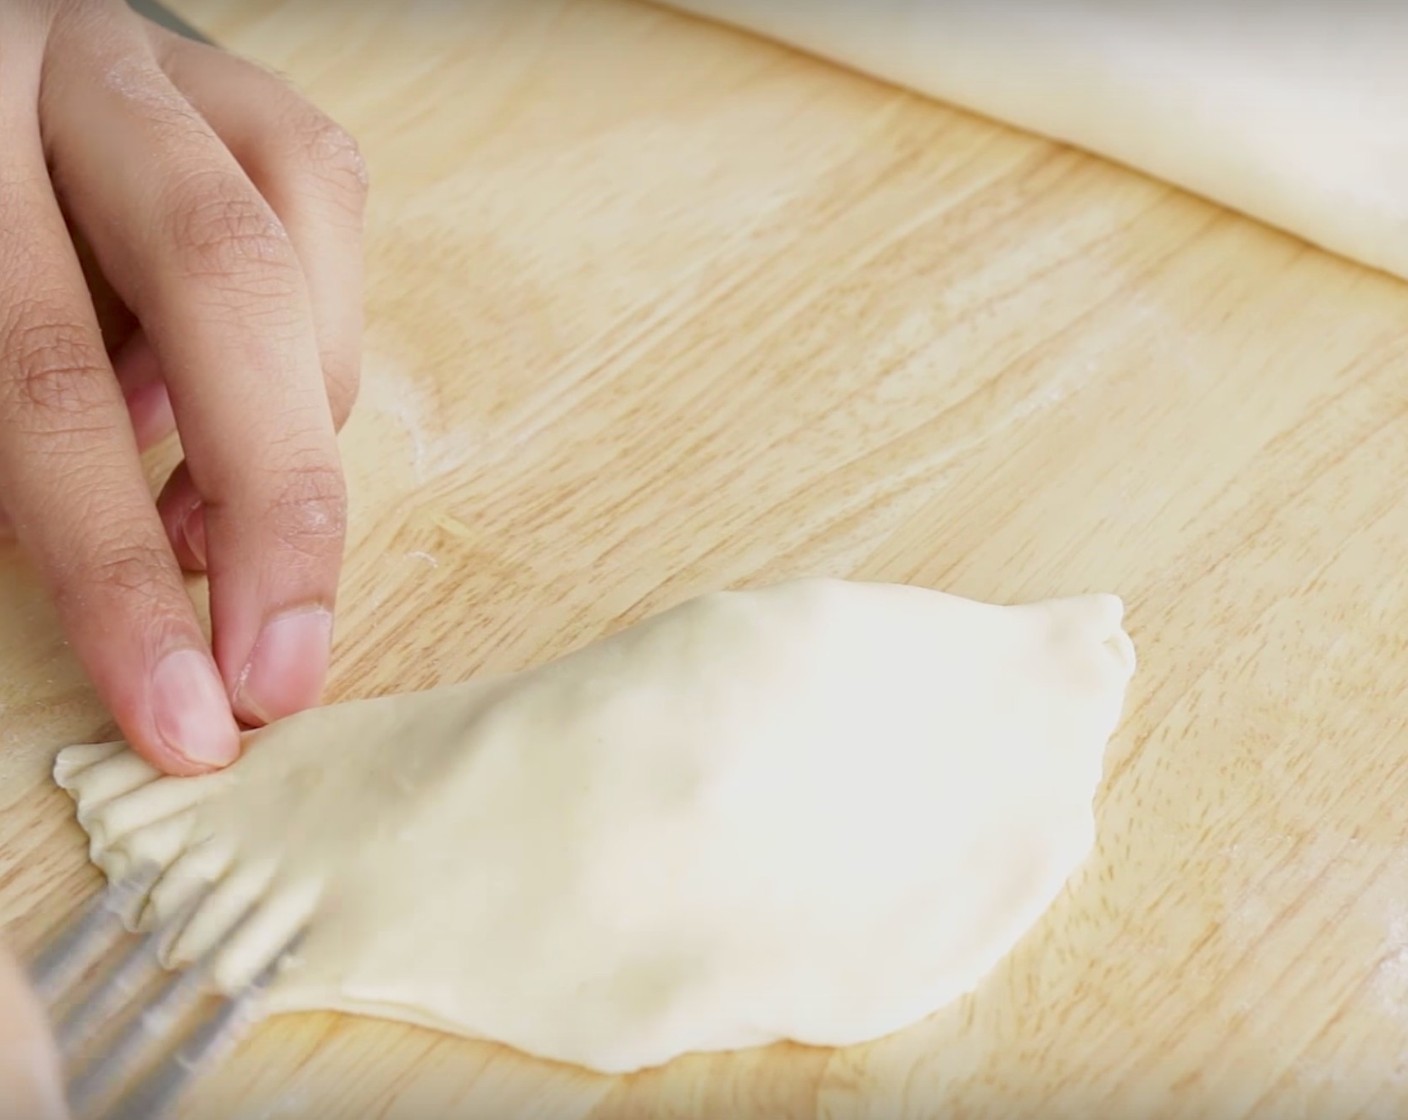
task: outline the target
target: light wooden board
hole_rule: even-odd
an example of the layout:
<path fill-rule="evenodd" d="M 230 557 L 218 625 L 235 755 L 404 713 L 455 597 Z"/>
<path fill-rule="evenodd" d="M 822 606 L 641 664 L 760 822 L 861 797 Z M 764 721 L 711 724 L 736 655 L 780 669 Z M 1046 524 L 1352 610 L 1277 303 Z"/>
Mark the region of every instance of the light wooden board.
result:
<path fill-rule="evenodd" d="M 1142 661 L 1098 801 L 1099 849 L 1059 903 L 974 995 L 900 1035 L 845 1053 L 790 1047 L 691 1059 L 629 1079 L 602 1078 L 421 1029 L 319 1014 L 269 1022 L 192 1098 L 188 1115 L 268 1117 L 1005 1116 L 1388 1117 L 1408 1109 L 1408 639 L 1408 288 L 1126 171 L 728 32 L 641 5 L 607 0 L 398 4 L 184 0 L 180 13 L 231 46 L 287 71 L 361 138 L 372 169 L 368 351 L 361 406 L 344 439 L 355 505 L 332 696 L 383 694 L 535 663 L 704 589 L 812 572 L 914 582 L 1000 602 L 1097 589 L 1124 594 Z M 0 554 L 0 920 L 28 951 L 96 882 L 67 802 L 46 779 L 56 748 L 110 731 L 20 560 Z"/>

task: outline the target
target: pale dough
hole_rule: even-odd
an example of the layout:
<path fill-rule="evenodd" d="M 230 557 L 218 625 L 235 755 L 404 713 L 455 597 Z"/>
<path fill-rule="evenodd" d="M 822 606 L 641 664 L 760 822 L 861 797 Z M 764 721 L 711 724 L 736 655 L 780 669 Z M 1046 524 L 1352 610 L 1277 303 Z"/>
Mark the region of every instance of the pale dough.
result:
<path fill-rule="evenodd" d="M 1119 598 L 1103 594 L 1004 608 L 907 586 L 809 580 L 701 597 L 535 670 L 418 693 L 335 705 L 294 717 L 250 736 L 245 757 L 225 773 L 193 779 L 161 778 L 119 743 L 64 749 L 54 775 L 75 796 L 94 859 L 111 878 L 147 862 L 166 869 L 145 915 L 170 913 L 204 881 L 219 881 L 170 954 L 188 960 L 255 897 L 267 898 L 259 919 L 220 959 L 218 975 L 229 984 L 316 904 L 322 907 L 298 962 L 276 990 L 276 1010 L 333 1008 L 421 1023 L 611 1073 L 653 1066 L 685 1052 L 731 1050 L 787 1039 L 829 1046 L 867 1041 L 916 1021 L 974 987 L 1049 905 L 1094 843 L 1092 799 L 1135 661 Z"/>
<path fill-rule="evenodd" d="M 1333 3 L 1181 3 L 1169 0 L 661 0 L 672 7 L 735 25 L 900 85 L 1112 158 L 1364 263 L 1408 277 L 1408 4 L 1377 0 L 1339 0 Z"/>

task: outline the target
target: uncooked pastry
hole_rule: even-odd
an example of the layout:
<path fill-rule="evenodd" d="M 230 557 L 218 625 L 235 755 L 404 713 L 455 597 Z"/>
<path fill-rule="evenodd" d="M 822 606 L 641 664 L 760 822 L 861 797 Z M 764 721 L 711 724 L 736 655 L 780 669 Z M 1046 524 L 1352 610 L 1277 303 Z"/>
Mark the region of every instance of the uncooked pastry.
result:
<path fill-rule="evenodd" d="M 1165 0 L 662 0 L 670 6 L 738 26 L 883 79 L 1109 157 L 1293 233 L 1330 250 L 1408 278 L 1408 12 L 1408 4 L 1379 0 L 1339 0 L 1333 3 L 1181 3 Z"/>
<path fill-rule="evenodd" d="M 163 779 L 120 744 L 66 748 L 56 760 L 56 781 L 74 794 L 94 859 L 111 879 L 147 862 L 165 868 L 144 916 L 171 914 L 205 882 L 218 882 L 168 956 L 188 960 L 258 896 L 262 916 L 223 952 L 216 975 L 230 985 L 316 904 L 321 907 L 310 938 L 275 993 L 275 1010 L 330 1008 L 400 1019 L 509 1044 L 528 1053 L 615 1073 L 656 1065 L 685 1052 L 731 1050 L 787 1039 L 829 1046 L 869 1041 L 921 1018 L 973 987 L 1043 912 L 1093 845 L 1092 798 L 1135 660 L 1118 598 L 1104 594 L 1002 608 L 908 586 L 808 580 L 701 597 L 535 670 L 423 692 L 325 707 L 251 734 L 243 760 L 216 776 Z"/>

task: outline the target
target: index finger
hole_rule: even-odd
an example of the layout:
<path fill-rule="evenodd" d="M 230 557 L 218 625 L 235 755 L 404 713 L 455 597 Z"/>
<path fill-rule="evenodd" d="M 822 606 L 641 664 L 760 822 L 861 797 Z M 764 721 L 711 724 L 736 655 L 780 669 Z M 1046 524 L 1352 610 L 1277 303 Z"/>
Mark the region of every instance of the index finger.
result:
<path fill-rule="evenodd" d="M 230 762 L 238 753 L 238 731 L 146 486 L 124 403 L 104 350 L 95 315 L 48 179 L 38 138 L 0 118 L 0 130 L 10 141 L 0 185 L 0 486 L 18 538 L 37 562 L 78 656 L 132 746 L 156 766 L 174 773 L 194 773 Z"/>

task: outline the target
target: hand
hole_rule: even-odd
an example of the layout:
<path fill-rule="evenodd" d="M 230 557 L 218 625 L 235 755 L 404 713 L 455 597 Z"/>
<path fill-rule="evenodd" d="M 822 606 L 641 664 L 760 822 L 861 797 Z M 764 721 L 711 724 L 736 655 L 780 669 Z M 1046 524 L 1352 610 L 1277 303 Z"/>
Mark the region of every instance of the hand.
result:
<path fill-rule="evenodd" d="M 187 42 L 135 16 L 121 0 L 30 0 L 6 5 L 0 66 L 0 507 L 46 580 L 74 649 L 129 742 L 153 764 L 172 774 L 196 773 L 229 763 L 239 752 L 236 721 L 258 725 L 318 702 L 325 676 L 345 526 L 345 487 L 334 438 L 355 398 L 360 358 L 363 165 L 348 136 L 273 75 L 216 49 Z M 138 450 L 166 435 L 175 423 L 185 456 L 153 506 Z M 179 569 L 208 572 L 213 639 L 207 648 Z"/>
<path fill-rule="evenodd" d="M 44 1011 L 17 964 L 0 945 L 0 1118 L 19 1120 L 61 1120 L 68 1115 L 63 1091 L 58 1058 Z"/>

